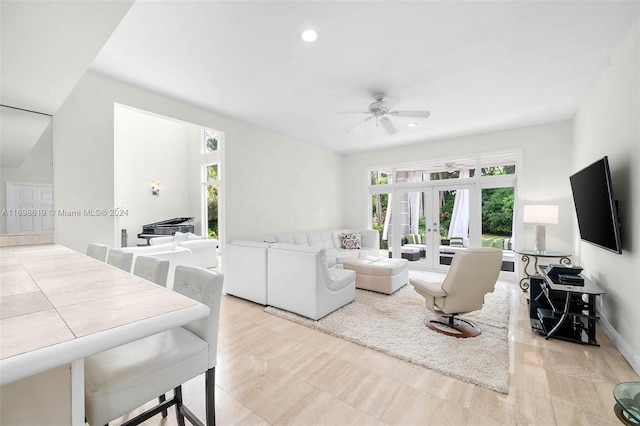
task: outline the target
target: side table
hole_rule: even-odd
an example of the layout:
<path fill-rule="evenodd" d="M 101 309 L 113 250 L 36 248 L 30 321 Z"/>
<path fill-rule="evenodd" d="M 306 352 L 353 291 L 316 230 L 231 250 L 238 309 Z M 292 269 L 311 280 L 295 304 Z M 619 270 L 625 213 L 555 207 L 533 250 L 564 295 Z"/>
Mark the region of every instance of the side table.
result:
<path fill-rule="evenodd" d="M 640 424 L 640 382 L 624 382 L 616 385 L 613 390 L 613 395 L 617 404 L 614 407 L 614 411 L 619 420 L 626 425 L 636 425 Z"/>
<path fill-rule="evenodd" d="M 525 263 L 523 272 L 525 276 L 520 280 L 519 285 L 522 290 L 526 292 L 530 286 L 530 278 L 533 276 L 539 276 L 538 271 L 538 262 L 539 258 L 558 258 L 560 264 L 570 264 L 571 260 L 570 258 L 571 254 L 559 252 L 528 250 L 516 250 L 516 253 L 521 254 L 521 260 Z M 533 273 L 529 273 L 529 267 L 532 257 L 534 261 Z"/>

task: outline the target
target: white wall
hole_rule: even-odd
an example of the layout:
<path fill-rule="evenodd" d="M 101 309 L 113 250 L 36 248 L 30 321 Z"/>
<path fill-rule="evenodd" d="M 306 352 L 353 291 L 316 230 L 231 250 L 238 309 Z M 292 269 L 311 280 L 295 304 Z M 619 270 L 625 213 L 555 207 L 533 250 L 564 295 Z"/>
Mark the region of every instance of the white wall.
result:
<path fill-rule="evenodd" d="M 199 213 L 199 209 L 192 209 L 190 188 L 199 184 L 190 180 L 189 161 L 191 148 L 188 137 L 188 125 L 182 122 L 168 119 L 122 106 L 116 106 L 115 111 L 115 204 L 124 207 L 125 215 L 119 217 L 116 232 L 118 236 L 121 229 L 128 229 L 128 246 L 135 246 L 139 241 L 136 236 L 142 229 L 142 225 L 177 217 L 195 217 Z M 151 180 L 159 181 L 161 185 L 160 195 L 156 196 L 151 193 Z"/>
<path fill-rule="evenodd" d="M 52 156 L 52 139 L 51 124 L 49 124 L 38 141 L 34 146 L 32 150 L 21 165 L 17 167 L 4 166 L 0 168 L 0 210 L 5 209 L 6 197 L 6 182 L 27 183 L 44 183 L 51 184 L 53 179 Z M 6 225 L 6 217 L 0 218 L 0 234 L 6 234 L 7 230 Z"/>
<path fill-rule="evenodd" d="M 239 237 L 300 230 L 337 228 L 342 226 L 340 203 L 342 180 L 342 156 L 256 126 L 89 71 L 81 80 L 54 118 L 54 184 L 56 208 L 113 208 L 116 202 L 114 195 L 114 102 L 224 132 L 226 144 L 224 154 L 226 196 L 223 215 L 226 223 L 226 239 L 231 240 Z M 114 246 L 115 220 L 109 217 L 56 217 L 55 230 L 56 242 L 80 251 L 85 250 L 87 242 L 101 242 Z"/>
<path fill-rule="evenodd" d="M 575 239 L 575 251 L 579 256 L 587 274 L 608 293 L 601 298 L 599 309 L 602 319 L 601 323 L 616 345 L 633 366 L 640 373 L 640 333 L 638 329 L 640 322 L 640 287 L 638 280 L 640 273 L 640 66 L 639 62 L 640 42 L 639 22 L 630 33 L 600 77 L 590 94 L 583 103 L 574 121 L 574 151 L 573 170 L 577 171 L 605 155 L 609 157 L 614 194 L 620 202 L 620 216 L 622 227 L 622 255 L 615 254 L 580 241 L 578 233 Z"/>
<path fill-rule="evenodd" d="M 523 160 L 522 170 L 518 170 L 519 187 L 520 193 L 517 194 L 516 207 L 520 210 L 525 203 L 539 203 L 556 204 L 560 206 L 559 224 L 547 226 L 547 249 L 553 251 L 572 252 L 572 223 L 573 207 L 569 185 L 572 130 L 570 121 L 560 122 L 470 136 L 351 155 L 345 158 L 345 189 L 343 203 L 345 226 L 352 227 L 362 227 L 367 225 L 366 209 L 367 203 L 366 193 L 364 189 L 367 169 L 384 165 L 455 158 L 462 156 L 472 156 L 482 153 L 515 150 L 522 150 Z M 534 239 L 532 227 L 524 227 L 524 233 L 518 243 L 519 248 L 532 248 Z"/>
<path fill-rule="evenodd" d="M 202 127 L 189 125 L 186 130 L 187 131 L 188 161 L 188 178 L 189 210 L 194 218 L 194 233 L 205 236 L 207 235 L 206 230 L 202 228 L 204 214 L 201 203 L 201 168 L 202 164 L 201 145 L 201 137 Z"/>

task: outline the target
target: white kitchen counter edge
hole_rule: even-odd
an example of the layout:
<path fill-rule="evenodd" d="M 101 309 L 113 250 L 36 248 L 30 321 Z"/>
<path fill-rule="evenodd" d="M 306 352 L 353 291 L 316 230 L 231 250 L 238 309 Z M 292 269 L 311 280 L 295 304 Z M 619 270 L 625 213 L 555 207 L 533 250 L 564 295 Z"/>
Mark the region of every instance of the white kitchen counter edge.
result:
<path fill-rule="evenodd" d="M 143 320 L 134 322 L 92 334 L 31 351 L 0 360 L 0 386 L 9 383 L 43 372 L 106 350 L 114 347 L 168 330 L 207 316 L 211 312 L 206 305 L 194 301 L 195 305 L 173 311 Z"/>

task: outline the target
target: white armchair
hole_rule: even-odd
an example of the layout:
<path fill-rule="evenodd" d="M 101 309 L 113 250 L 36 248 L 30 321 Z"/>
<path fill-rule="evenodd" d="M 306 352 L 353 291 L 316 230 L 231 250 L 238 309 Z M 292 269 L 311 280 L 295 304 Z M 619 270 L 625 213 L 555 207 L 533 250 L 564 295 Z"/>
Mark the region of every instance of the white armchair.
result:
<path fill-rule="evenodd" d="M 163 246 L 167 244 L 173 244 L 178 247 L 182 247 L 191 250 L 192 254 L 189 260 L 188 264 L 192 266 L 198 266 L 206 268 L 214 268 L 218 266 L 217 253 L 219 242 L 217 239 L 209 239 L 203 236 L 196 235 L 192 233 L 185 233 L 177 232 L 172 236 L 157 237 L 150 239 L 150 246 Z"/>
<path fill-rule="evenodd" d="M 469 321 L 459 318 L 454 318 L 458 315 L 481 309 L 484 303 L 485 294 L 492 292 L 499 275 L 502 262 L 502 250 L 495 248 L 469 248 L 454 255 L 448 274 L 442 283 L 432 283 L 422 280 L 413 278 L 409 280 L 416 291 L 425 298 L 426 308 L 437 315 L 427 317 L 424 321 L 426 326 L 438 332 L 457 337 L 473 337 L 482 333 L 479 327 Z"/>
<path fill-rule="evenodd" d="M 340 269 L 328 269 L 325 249 L 311 246 L 280 243 L 273 243 L 268 250 L 268 264 L 267 271 L 269 284 L 267 290 L 269 305 L 295 313 L 316 320 L 351 302 L 355 299 L 355 271 Z"/>

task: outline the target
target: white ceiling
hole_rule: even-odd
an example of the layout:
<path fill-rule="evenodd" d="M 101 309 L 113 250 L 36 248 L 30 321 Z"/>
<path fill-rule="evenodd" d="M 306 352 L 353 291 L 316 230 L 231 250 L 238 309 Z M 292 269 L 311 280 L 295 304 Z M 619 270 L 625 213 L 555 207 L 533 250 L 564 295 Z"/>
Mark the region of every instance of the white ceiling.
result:
<path fill-rule="evenodd" d="M 66 99 L 133 2 L 132 0 L 114 2 L 110 1 L 17 1 L 3 0 L 0 4 L 1 19 L 0 32 L 2 73 L 1 74 L 1 104 L 48 114 L 54 114 Z"/>
<path fill-rule="evenodd" d="M 135 2 L 91 65 L 92 69 L 344 154 L 570 118 L 640 14 L 639 2 L 525 1 L 494 2 L 426 1 L 283 2 L 263 1 L 141 1 Z M 87 42 L 101 43 L 100 34 L 106 35 L 130 2 L 36 2 L 42 4 L 81 4 L 86 15 L 70 12 L 65 20 L 33 21 L 29 28 L 46 41 L 63 34 L 63 44 L 49 43 L 64 48 L 40 63 L 34 55 L 24 66 L 31 73 L 40 66 L 41 87 L 29 98 L 44 101 L 68 76 L 70 81 L 81 75 L 73 65 L 86 60 Z M 369 122 L 348 133 L 344 130 L 362 119 L 358 115 L 338 114 L 342 111 L 365 111 L 376 91 L 391 94 L 397 110 L 431 110 L 431 117 L 410 130 L 396 121 L 399 132 L 393 136 L 386 135 Z M 315 27 L 321 34 L 320 41 L 310 46 L 299 40 L 299 33 L 306 27 Z M 7 97 L 5 40 L 2 41 L 2 95 L 4 104 Z M 54 102 L 37 109 L 53 113 L 66 95 L 62 92 Z M 3 38 L 7 2 L 2 0 Z M 104 4 L 120 4 L 120 8 L 104 8 Z M 39 25 L 46 25 L 47 32 L 38 31 Z M 26 86 L 16 92 L 29 91 Z"/>
<path fill-rule="evenodd" d="M 92 69 L 341 153 L 347 153 L 534 124 L 569 119 L 640 14 L 639 2 L 525 1 L 403 1 L 305 2 L 187 1 L 149 2 L 136 1 L 92 65 Z M 359 115 L 338 114 L 342 111 L 365 111 L 375 92 L 384 92 L 394 96 L 396 110 L 431 110 L 431 117 L 410 129 L 396 121 L 399 133 L 391 137 L 376 129 L 372 120 L 349 133 L 344 130 L 362 119 Z M 310 45 L 302 42 L 298 34 L 309 26 L 321 32 L 320 42 Z"/>
<path fill-rule="evenodd" d="M 133 0 L 112 2 L 108 1 L 81 2 L 59 1 L 18 1 L 2 0 L 0 4 L 0 103 L 12 108 L 2 108 L 0 114 L 0 165 L 14 167 L 21 165 L 41 138 L 51 139 L 50 131 L 46 134 L 52 115 L 59 109 L 131 5 Z"/>

